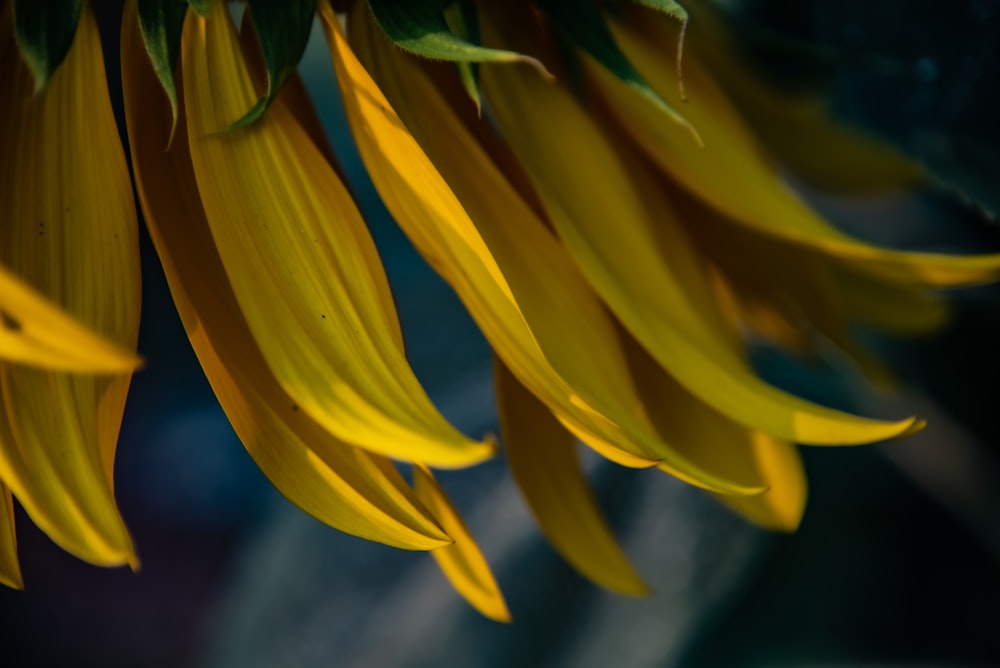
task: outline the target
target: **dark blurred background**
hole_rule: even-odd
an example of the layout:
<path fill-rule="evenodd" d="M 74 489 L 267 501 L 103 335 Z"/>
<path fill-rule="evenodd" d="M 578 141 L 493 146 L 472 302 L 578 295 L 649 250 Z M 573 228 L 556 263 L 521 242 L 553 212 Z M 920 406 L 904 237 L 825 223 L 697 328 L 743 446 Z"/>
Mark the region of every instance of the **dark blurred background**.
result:
<path fill-rule="evenodd" d="M 1000 614 L 1000 429 L 996 417 L 1000 293 L 991 287 L 957 292 L 954 324 L 934 337 L 900 343 L 867 335 L 907 384 L 899 396 L 878 395 L 845 369 L 805 367 L 773 350 L 757 350 L 754 358 L 764 376 L 807 397 L 868 413 L 917 413 L 930 419 L 928 430 L 908 441 L 871 447 L 805 449 L 812 495 L 802 527 L 794 536 L 766 534 L 744 523 L 696 491 L 662 474 L 633 472 L 587 459 L 600 499 L 654 596 L 640 601 L 607 594 L 575 575 L 541 539 L 500 460 L 466 471 L 441 474 L 495 570 L 515 620 L 510 626 L 482 619 L 450 589 L 428 555 L 398 551 L 341 534 L 300 513 L 267 484 L 227 425 L 190 351 L 148 240 L 143 248 L 145 301 L 140 348 L 149 365 L 135 378 L 118 452 L 117 483 L 119 502 L 139 548 L 141 572 L 93 568 L 60 551 L 19 512 L 18 535 L 26 592 L 0 591 L 0 664 L 6 666 L 147 667 L 603 666 L 1000 666 Z M 818 74 L 830 80 L 833 107 L 841 119 L 878 134 L 921 162 L 942 186 L 940 191 L 862 202 L 816 196 L 817 203 L 856 234 L 914 248 L 988 251 L 1000 248 L 994 216 L 1000 209 L 1000 131 L 997 126 L 1000 67 L 1000 1 L 811 0 L 797 3 L 749 0 L 727 3 L 747 30 L 746 55 L 771 76 L 790 85 Z M 347 138 L 328 57 L 320 38 L 310 48 L 303 72 L 372 227 L 395 292 L 413 365 L 441 410 L 469 434 L 496 432 L 488 348 L 452 293 L 419 258 L 382 209 Z M 109 37 L 117 29 L 114 3 L 99 3 Z M 108 50 L 109 72 L 117 71 L 116 54 Z"/>

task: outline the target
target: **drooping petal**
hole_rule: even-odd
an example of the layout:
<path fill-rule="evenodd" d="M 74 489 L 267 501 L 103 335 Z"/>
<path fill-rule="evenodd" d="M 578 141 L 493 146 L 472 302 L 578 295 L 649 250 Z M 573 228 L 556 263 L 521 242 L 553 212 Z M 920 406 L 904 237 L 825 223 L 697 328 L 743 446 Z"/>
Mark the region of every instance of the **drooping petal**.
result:
<path fill-rule="evenodd" d="M 495 349 L 536 393 L 552 398 L 551 403 L 565 408 L 568 416 L 580 416 L 581 430 L 614 433 L 614 426 L 586 405 L 560 377 L 552 371 L 529 328 L 506 280 L 487 246 L 459 202 L 409 133 L 345 42 L 329 4 L 321 3 L 321 13 L 331 46 L 349 120 L 370 175 L 391 212 L 419 251 L 455 289 Z M 604 441 L 625 442 L 619 447 L 627 447 L 627 439 L 606 437 Z M 637 448 L 632 456 L 637 460 L 642 450 Z M 656 462 L 647 458 L 644 463 L 650 467 Z"/>
<path fill-rule="evenodd" d="M 347 533 L 408 549 L 429 549 L 451 542 L 424 508 L 393 466 L 385 459 L 338 440 L 297 407 L 268 368 L 239 309 L 213 241 L 199 197 L 189 152 L 185 117 L 180 116 L 171 148 L 165 151 L 171 130 L 171 110 L 142 51 L 135 11 L 135 0 L 128 1 L 122 26 L 122 74 L 126 117 L 138 190 L 149 230 L 160 258 L 176 306 L 207 377 L 238 436 L 265 475 L 291 501 L 321 521 Z"/>
<path fill-rule="evenodd" d="M 0 482 L 0 584 L 17 589 L 23 589 L 23 582 L 18 558 L 13 500 L 10 490 Z"/>
<path fill-rule="evenodd" d="M 555 549 L 579 572 L 597 584 L 615 592 L 638 596 L 646 595 L 650 592 L 618 544 L 594 497 L 580 464 L 574 438 L 532 394 L 526 390 L 498 360 L 494 366 L 497 398 L 504 449 L 512 475 L 545 536 Z"/>
<path fill-rule="evenodd" d="M 805 474 L 795 445 L 740 425 L 690 396 L 670 375 L 664 372 L 633 339 L 628 341 L 632 369 L 643 391 L 642 396 L 655 423 L 663 430 L 677 435 L 676 442 L 701 450 L 696 455 L 703 464 L 727 478 L 763 488 L 763 493 L 752 495 L 713 494 L 717 498 L 748 519 L 768 529 L 791 531 L 797 528 L 806 505 L 806 485 Z M 670 407 L 670 412 L 655 410 L 661 405 Z"/>
<path fill-rule="evenodd" d="M 400 344 L 395 313 L 383 298 L 389 291 L 369 234 L 351 198 L 327 162 L 286 107 L 276 103 L 256 124 L 237 131 L 224 131 L 257 100 L 225 2 L 214 2 L 208 18 L 189 11 L 182 40 L 182 66 L 190 152 L 201 198 L 213 238 L 240 309 L 272 372 L 299 407 L 335 436 L 372 451 L 404 459 L 418 459 L 441 466 L 462 466 L 479 462 L 493 454 L 493 444 L 472 442 L 448 424 L 432 405 L 407 364 Z"/>
<path fill-rule="evenodd" d="M 113 344 L 82 325 L 9 272 L 0 265 L 0 359 L 52 370 L 83 373 L 118 373 L 132 370 L 142 363 L 136 355 Z"/>
<path fill-rule="evenodd" d="M 807 494 L 807 482 L 801 457 L 795 445 L 776 439 L 760 432 L 752 433 L 752 455 L 763 479 L 769 483 L 768 491 L 756 496 L 713 495 L 719 500 L 747 519 L 764 528 L 777 531 L 793 532 L 798 528 L 804 512 Z"/>
<path fill-rule="evenodd" d="M 509 622 L 511 617 L 502 594 L 482 553 L 457 511 L 429 470 L 425 466 L 417 464 L 413 470 L 414 488 L 418 497 L 437 519 L 448 534 L 454 538 L 454 544 L 435 549 L 431 553 L 446 576 L 458 592 L 474 607 L 485 616 L 496 621 Z"/>
<path fill-rule="evenodd" d="M 657 433 L 640 409 L 641 402 L 629 372 L 613 319 L 552 232 L 496 166 L 479 142 L 489 139 L 474 132 L 486 128 L 462 92 L 458 79 L 450 70 L 436 71 L 395 48 L 378 34 L 365 12 L 356 11 L 350 27 L 359 53 L 383 79 L 386 91 L 403 115 L 408 130 L 426 147 L 427 154 L 462 205 L 466 235 L 480 237 L 490 253 L 486 259 L 495 262 L 530 333 L 544 357 L 536 362 L 535 376 L 548 365 L 590 408 L 618 427 L 628 441 L 618 441 L 617 453 L 584 431 L 580 438 L 606 456 L 618 462 L 624 454 L 659 458 L 681 478 L 707 486 L 730 485 L 733 481 L 718 477 L 716 471 L 702 466 L 702 448 L 687 448 L 682 456 L 669 431 Z M 579 404 L 564 408 L 565 402 L 553 401 L 537 381 L 532 388 L 561 421 L 578 423 Z M 414 169 L 422 155 L 399 162 L 402 168 Z M 450 276 L 469 273 L 452 266 L 445 269 Z M 490 340 L 499 339 L 502 333 L 488 332 Z M 474 304 L 477 294 L 462 296 Z M 451 85 L 448 96 L 438 88 Z M 450 262 L 439 256 L 439 265 Z M 531 369 L 521 375 L 530 379 Z"/>
<path fill-rule="evenodd" d="M 19 59 L 10 26 L 9 2 L 0 25 L 0 199 L 0 262 L 84 325 L 123 349 L 135 350 L 139 318 L 140 282 L 136 216 L 129 176 L 109 98 L 97 24 L 90 9 L 85 6 L 71 49 L 43 92 L 33 95 L 31 75 Z M 0 415 L 0 476 L 35 522 L 58 544 L 84 560 L 103 565 L 136 564 L 133 548 L 114 501 L 112 473 L 114 454 L 130 373 L 106 377 L 63 374 L 4 363 L 0 365 L 0 392 L 5 410 Z"/>
<path fill-rule="evenodd" d="M 525 166 L 558 233 L 598 293 L 627 328 L 671 375 L 703 402 L 745 426 L 788 440 L 817 444 L 856 444 L 900 436 L 914 427 L 914 419 L 886 422 L 857 417 L 810 403 L 763 383 L 732 349 L 721 315 L 717 312 L 699 260 L 660 187 L 639 160 L 611 142 L 603 130 L 567 90 L 511 68 L 482 67 L 482 88 L 505 137 Z M 505 34 L 507 45 L 524 50 L 530 37 L 518 41 Z M 535 107 L 545 107 L 546 115 L 530 113 Z"/>
<path fill-rule="evenodd" d="M 583 63 L 593 82 L 622 127 L 665 173 L 732 220 L 767 235 L 786 240 L 810 252 L 832 256 L 884 280 L 900 284 L 945 287 L 987 282 L 1000 277 L 1000 254 L 959 256 L 886 250 L 856 240 L 836 230 L 808 208 L 784 182 L 735 109 L 693 53 L 684 59 L 684 82 L 688 100 L 682 103 L 677 94 L 677 72 L 661 46 L 677 39 L 671 22 L 653 13 L 643 13 L 641 9 L 631 14 L 628 23 L 613 19 L 610 23 L 622 48 L 655 90 L 669 102 L 681 105 L 686 118 L 698 129 L 705 146 L 694 144 L 688 135 L 669 122 L 659 109 L 592 63 Z"/>

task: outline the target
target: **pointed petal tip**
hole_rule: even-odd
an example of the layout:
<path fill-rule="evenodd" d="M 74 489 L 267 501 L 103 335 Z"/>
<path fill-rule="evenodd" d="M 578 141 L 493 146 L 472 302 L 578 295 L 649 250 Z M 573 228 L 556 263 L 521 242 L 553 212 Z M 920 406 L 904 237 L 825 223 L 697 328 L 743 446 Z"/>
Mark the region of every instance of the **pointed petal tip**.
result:
<path fill-rule="evenodd" d="M 913 416 L 903 421 L 906 425 L 898 434 L 886 440 L 897 440 L 911 436 L 923 430 L 927 425 L 927 420 Z"/>
<path fill-rule="evenodd" d="M 710 492 L 739 497 L 754 497 L 763 494 L 769 490 L 769 486 L 765 484 L 747 484 L 725 479 L 704 470 L 697 478 L 678 469 L 666 462 L 661 462 L 656 468 L 691 485 Z"/>
<path fill-rule="evenodd" d="M 0 584 L 14 590 L 23 591 L 24 589 L 24 584 L 19 572 L 16 574 L 0 574 Z"/>
<path fill-rule="evenodd" d="M 504 606 L 503 610 L 495 616 L 489 616 L 493 620 L 501 623 L 512 624 L 513 622 L 513 618 L 506 606 Z"/>
<path fill-rule="evenodd" d="M 633 568 L 630 563 L 627 571 L 622 570 L 607 578 L 597 579 L 589 575 L 585 576 L 592 582 L 612 593 L 637 598 L 646 598 L 654 593 L 652 589 L 644 579 Z"/>

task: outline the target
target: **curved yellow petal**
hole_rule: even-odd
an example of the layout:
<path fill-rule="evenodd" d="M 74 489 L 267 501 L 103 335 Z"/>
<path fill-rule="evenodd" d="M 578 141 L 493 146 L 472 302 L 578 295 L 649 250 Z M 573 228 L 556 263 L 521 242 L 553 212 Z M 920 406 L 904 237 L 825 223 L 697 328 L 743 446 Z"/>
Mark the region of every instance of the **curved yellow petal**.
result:
<path fill-rule="evenodd" d="M 659 185 L 639 160 L 616 147 L 567 90 L 511 68 L 482 66 L 482 86 L 499 127 L 529 173 L 557 231 L 599 294 L 631 333 L 667 371 L 699 399 L 735 421 L 780 438 L 814 444 L 858 444 L 895 437 L 912 429 L 914 419 L 886 422 L 857 417 L 813 404 L 781 391 L 761 381 L 732 348 L 731 339 L 714 304 L 701 264 Z M 529 48 L 528 40 L 506 42 L 508 47 Z M 546 108 L 544 115 L 529 112 L 539 106 Z"/>
<path fill-rule="evenodd" d="M 409 460 L 417 459 L 441 466 L 467 466 L 492 456 L 494 444 L 471 441 L 449 425 L 433 406 L 410 369 L 400 344 L 395 313 L 383 302 L 388 290 L 381 266 L 376 266 L 373 242 L 351 198 L 328 163 L 284 104 L 275 104 L 258 122 L 240 131 L 225 130 L 252 106 L 256 98 L 225 3 L 216 1 L 208 18 L 189 11 L 182 39 L 183 80 L 191 157 L 204 209 L 215 244 L 242 313 L 271 371 L 301 409 L 339 438 L 378 453 Z"/>
<path fill-rule="evenodd" d="M 122 26 L 122 74 L 125 109 L 137 187 L 151 237 L 159 255 L 177 308 L 207 377 L 229 419 L 251 456 L 269 479 L 292 502 L 321 521 L 347 533 L 407 549 L 428 549 L 451 543 L 388 460 L 336 439 L 296 406 L 268 368 L 239 309 L 216 251 L 199 197 L 189 153 L 185 117 L 179 116 L 171 149 L 164 151 L 170 137 L 172 116 L 146 57 L 138 26 L 135 0 L 128 1 Z"/>
<path fill-rule="evenodd" d="M 683 71 L 687 100 L 682 102 L 678 96 L 676 69 L 662 46 L 676 41 L 675 25 L 653 14 L 636 11 L 627 23 L 614 19 L 610 23 L 619 44 L 652 87 L 671 104 L 679 106 L 705 142 L 703 147 L 695 144 L 684 130 L 669 122 L 661 110 L 597 65 L 585 60 L 586 71 L 624 131 L 674 180 L 728 217 L 759 232 L 794 243 L 805 250 L 835 257 L 884 280 L 905 285 L 948 287 L 993 281 L 1000 277 L 1000 254 L 960 256 L 887 250 L 860 242 L 834 229 L 806 206 L 791 190 L 751 134 L 739 114 L 693 52 L 685 58 Z"/>
<path fill-rule="evenodd" d="M 804 512 L 807 495 L 807 482 L 800 454 L 793 444 L 757 432 L 752 434 L 752 455 L 762 477 L 769 484 L 769 489 L 762 494 L 750 497 L 714 494 L 717 499 L 751 521 L 766 529 L 779 531 L 792 532 L 798 528 Z"/>
<path fill-rule="evenodd" d="M 639 596 L 647 595 L 649 590 L 618 544 L 596 501 L 581 467 L 574 438 L 530 392 L 497 359 L 494 369 L 502 439 L 510 470 L 527 503 L 548 541 L 580 573 L 597 584 L 617 593 Z"/>
<path fill-rule="evenodd" d="M 135 350 L 139 320 L 140 280 L 136 217 L 130 179 L 110 102 L 97 23 L 86 4 L 70 51 L 44 91 L 34 96 L 31 75 L 21 62 L 12 32 L 9 3 L 0 22 L 0 116 L 0 262 L 85 326 L 125 350 Z M 0 477 L 22 504 L 29 516 L 59 545 L 83 559 L 100 565 L 136 564 L 131 542 L 115 504 L 113 493 L 113 459 L 130 373 L 107 377 L 62 374 L 0 362 L 0 393 L 4 409 L 0 417 Z"/>
<path fill-rule="evenodd" d="M 23 589 L 23 582 L 18 558 L 13 500 L 10 490 L 0 482 L 0 584 L 16 589 Z"/>
<path fill-rule="evenodd" d="M 454 544 L 435 549 L 431 553 L 441 569 L 457 591 L 476 609 L 488 618 L 502 622 L 511 622 L 511 617 L 503 596 L 481 551 L 455 508 L 429 470 L 424 465 L 416 464 L 413 469 L 414 487 L 416 494 L 454 540 Z"/>
<path fill-rule="evenodd" d="M 474 132 L 484 127 L 460 87 L 458 79 L 447 71 L 433 72 L 377 35 L 370 18 L 350 24 L 357 49 L 383 79 L 386 90 L 405 119 L 407 129 L 426 147 L 427 153 L 468 214 L 465 218 L 468 236 L 479 235 L 503 277 L 522 318 L 545 358 L 535 362 L 536 368 L 521 374 L 527 378 L 545 368 L 565 381 L 593 413 L 598 413 L 621 429 L 617 448 L 605 447 L 605 443 L 584 431 L 580 438 L 607 457 L 633 466 L 635 457 L 660 458 L 682 478 L 704 486 L 731 485 L 729 481 L 679 453 L 669 437 L 655 432 L 640 407 L 641 402 L 629 372 L 615 322 L 554 235 L 485 152 Z M 560 420 L 572 423 L 583 412 L 581 404 L 567 408 L 543 389 L 536 392 Z M 446 269 L 450 276 L 463 273 L 458 266 Z M 404 162 L 412 169 L 418 160 L 412 157 Z M 449 256 L 440 256 L 439 264 L 450 264 Z M 504 333 L 487 332 L 492 341 Z M 450 84 L 449 96 L 438 88 Z"/>
<path fill-rule="evenodd" d="M 0 265 L 0 359 L 57 371 L 85 373 L 118 373 L 131 371 L 141 364 L 141 360 L 133 353 L 113 344 L 76 321 Z"/>

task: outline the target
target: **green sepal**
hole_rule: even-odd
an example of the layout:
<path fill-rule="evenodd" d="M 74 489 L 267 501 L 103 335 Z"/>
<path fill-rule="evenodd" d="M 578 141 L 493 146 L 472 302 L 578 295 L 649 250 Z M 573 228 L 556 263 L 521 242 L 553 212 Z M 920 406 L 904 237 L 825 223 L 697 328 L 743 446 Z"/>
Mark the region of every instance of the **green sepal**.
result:
<path fill-rule="evenodd" d="M 205 17 L 209 16 L 213 0 L 187 0 L 188 5 L 200 16 Z"/>
<path fill-rule="evenodd" d="M 41 91 L 68 54 L 82 14 L 83 0 L 14 0 L 13 5 L 15 36 L 22 57 L 32 73 L 34 79 L 36 92 Z"/>
<path fill-rule="evenodd" d="M 456 35 L 449 27 L 445 17 L 445 4 L 443 0 L 368 0 L 368 4 L 377 23 L 388 37 L 398 46 L 404 50 L 424 58 L 454 62 L 497 62 L 501 63 L 524 62 L 531 64 L 545 76 L 551 76 L 543 65 L 535 58 L 514 52 L 483 47 Z"/>
<path fill-rule="evenodd" d="M 702 143 L 697 132 L 682 115 L 653 90 L 628 59 L 616 42 L 606 22 L 600 6 L 592 2 L 573 0 L 537 0 L 549 23 L 562 40 L 593 58 L 598 64 L 644 96 L 659 108 L 672 120 L 690 131 L 697 142 Z"/>
<path fill-rule="evenodd" d="M 687 23 L 689 19 L 688 13 L 682 5 L 674 0 L 630 0 L 633 4 L 638 4 L 665 14 L 675 19 L 683 24 Z"/>
<path fill-rule="evenodd" d="M 180 49 L 184 18 L 188 9 L 187 0 L 138 0 L 137 6 L 141 32 L 146 50 L 153 68 L 170 102 L 174 127 L 178 117 L 178 106 L 177 93 L 174 78 L 174 71 Z"/>
<path fill-rule="evenodd" d="M 676 57 L 677 61 L 678 82 L 679 92 L 682 99 L 686 99 L 683 82 L 683 69 L 682 65 L 683 59 L 684 41 L 689 19 L 689 15 L 685 8 L 674 0 L 629 0 L 633 3 L 646 7 L 664 14 L 676 20 L 682 24 L 678 40 Z"/>
<path fill-rule="evenodd" d="M 478 13 L 477 7 L 472 0 L 459 0 L 446 9 L 445 16 L 448 25 L 457 36 L 471 43 L 481 44 L 479 32 Z M 482 106 L 481 94 L 479 88 L 479 78 L 478 63 L 472 62 L 460 61 L 454 63 L 459 75 L 462 86 L 475 105 L 478 113 L 481 114 Z"/>
<path fill-rule="evenodd" d="M 248 7 L 259 42 L 267 76 L 267 90 L 264 96 L 241 118 L 232 124 L 228 129 L 235 130 L 248 126 L 259 119 L 275 99 L 286 80 L 295 73 L 297 67 L 302 58 L 309 38 L 316 9 L 316 0 L 284 0 L 280 3 L 273 0 L 248 0 Z"/>

